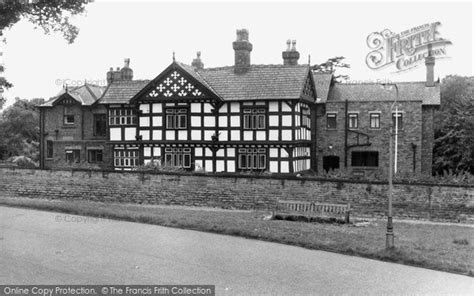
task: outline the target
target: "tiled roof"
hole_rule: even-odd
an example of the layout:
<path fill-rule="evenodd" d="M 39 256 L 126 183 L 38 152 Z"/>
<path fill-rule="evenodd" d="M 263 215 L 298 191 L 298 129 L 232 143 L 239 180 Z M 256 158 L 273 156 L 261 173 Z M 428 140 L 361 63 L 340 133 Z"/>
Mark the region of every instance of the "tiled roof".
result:
<path fill-rule="evenodd" d="M 322 103 L 326 102 L 331 84 L 333 74 L 329 74 L 317 73 L 313 72 L 312 74 L 314 79 L 317 96 L 317 100 Z"/>
<path fill-rule="evenodd" d="M 294 66 L 276 65 L 251 65 L 250 69 L 244 74 L 235 74 L 233 66 L 217 68 L 211 68 L 200 70 L 196 73 L 224 100 L 227 101 L 281 99 L 294 99 L 300 97 L 302 93 L 304 84 L 309 68 L 307 65 Z"/>
<path fill-rule="evenodd" d="M 82 105 L 86 106 L 90 106 L 100 98 L 105 91 L 105 87 L 90 84 L 86 84 L 81 86 L 66 89 L 62 89 L 56 96 L 44 103 L 41 107 L 49 107 L 53 106 L 55 102 L 62 98 L 62 97 L 66 92 L 74 99 Z"/>
<path fill-rule="evenodd" d="M 380 84 L 374 83 L 355 84 L 347 83 L 336 83 L 331 89 L 327 100 L 330 101 L 393 101 L 396 96 L 396 91 L 394 86 L 389 89 L 383 88 Z M 426 87 L 424 81 L 422 82 L 396 82 L 399 92 L 398 101 L 421 101 L 423 105 L 440 105 L 440 86 L 437 82 L 434 87 Z"/>
<path fill-rule="evenodd" d="M 111 83 L 107 89 L 105 93 L 98 103 L 102 104 L 123 104 L 128 103 L 131 98 L 133 97 L 141 90 L 151 81 L 148 80 L 134 80 L 130 81 L 119 81 Z"/>
<path fill-rule="evenodd" d="M 187 65 L 183 63 L 178 62 L 177 64 L 184 70 L 206 87 L 210 90 L 218 97 L 220 96 L 216 93 L 216 92 L 212 87 L 212 86 L 207 83 L 195 69 L 191 66 Z"/>

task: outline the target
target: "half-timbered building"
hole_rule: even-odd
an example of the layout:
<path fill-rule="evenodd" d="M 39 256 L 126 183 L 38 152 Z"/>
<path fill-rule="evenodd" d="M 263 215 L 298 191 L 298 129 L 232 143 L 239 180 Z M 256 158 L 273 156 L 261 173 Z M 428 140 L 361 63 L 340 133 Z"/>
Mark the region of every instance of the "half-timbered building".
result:
<path fill-rule="evenodd" d="M 362 85 L 355 88 L 335 83 L 331 74 L 317 74 L 312 72 L 309 65 L 298 65 L 299 54 L 295 47 L 295 42 L 287 41 L 287 49 L 282 53 L 283 65 L 251 65 L 251 52 L 253 47 L 248 38 L 248 30 L 237 30 L 237 38 L 233 45 L 235 56 L 234 66 L 205 69 L 199 53 L 190 66 L 174 60 L 171 64 L 152 80 L 133 80 L 133 73 L 127 58 L 123 68 L 115 70 L 111 68 L 107 75 L 108 86 L 100 97 L 96 97 L 90 105 L 105 111 L 106 129 L 103 146 L 103 167 L 119 170 L 131 170 L 140 166 L 149 164 L 195 171 L 216 172 L 245 172 L 296 173 L 311 170 L 325 170 L 343 167 L 374 170 L 373 163 L 381 170 L 385 167 L 386 158 L 367 161 L 358 159 L 359 155 L 370 157 L 383 152 L 388 144 L 384 127 L 390 125 L 390 119 L 385 119 L 388 106 L 392 104 L 393 98 L 378 87 Z M 420 151 L 428 153 L 432 147 L 432 118 L 428 118 L 433 106 L 439 105 L 439 84 L 417 83 L 415 98 L 402 87 L 403 101 L 408 102 L 413 115 L 405 116 L 413 121 L 406 125 L 406 131 L 416 130 L 416 134 L 405 133 L 407 141 L 416 142 Z M 41 133 L 49 136 L 43 137 L 42 160 L 49 152 L 45 140 L 52 134 L 44 128 Z M 65 95 L 61 95 L 44 105 L 50 107 L 60 102 Z M 418 156 L 412 161 L 423 162 L 425 167 L 429 161 Z M 43 167 L 52 167 L 49 162 L 43 160 Z M 365 126 L 377 126 L 366 133 Z M 345 119 L 342 124 L 337 121 L 341 116 Z M 361 152 L 357 148 L 371 146 Z M 366 140 L 362 144 L 359 140 L 360 136 Z M 83 165 L 89 167 L 84 158 Z M 346 106 L 341 112 L 339 106 Z M 357 135 L 357 142 L 352 138 Z M 364 166 L 368 162 L 372 165 Z"/>

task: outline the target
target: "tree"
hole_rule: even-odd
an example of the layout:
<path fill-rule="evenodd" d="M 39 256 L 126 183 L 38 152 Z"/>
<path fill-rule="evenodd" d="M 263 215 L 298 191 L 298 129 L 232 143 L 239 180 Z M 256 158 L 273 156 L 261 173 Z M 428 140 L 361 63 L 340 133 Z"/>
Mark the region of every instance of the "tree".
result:
<path fill-rule="evenodd" d="M 474 77 L 448 76 L 442 80 L 441 89 L 441 105 L 436 117 L 433 169 L 435 173 L 441 174 L 445 171 L 451 171 L 455 173 L 466 171 L 474 174 Z"/>
<path fill-rule="evenodd" d="M 46 35 L 52 32 L 60 32 L 69 43 L 73 43 L 79 32 L 79 29 L 71 23 L 69 17 L 75 15 L 83 13 L 88 2 L 92 2 L 92 0 L 84 1 L 56 0 L 38 0 L 32 1 L 10 0 L 0 0 L 0 36 L 3 36 L 3 31 L 23 19 L 27 20 L 34 24 L 36 28 L 41 27 Z M 5 78 L 0 78 L 0 87 L 8 88 L 12 86 Z M 0 107 L 2 105 L 0 101 Z"/>
<path fill-rule="evenodd" d="M 38 106 L 44 103 L 44 99 L 20 100 L 22 99 L 17 98 L 14 104 L 4 110 L 0 117 L 0 133 L 2 136 L 0 139 L 0 145 L 4 151 L 9 156 L 13 156 L 24 155 L 33 159 L 37 160 L 39 156 L 38 145 L 39 147 L 39 113 Z"/>
<path fill-rule="evenodd" d="M 311 65 L 311 70 L 317 73 L 325 73 L 329 74 L 334 73 L 337 69 L 338 68 L 350 68 L 349 64 L 343 62 L 343 61 L 346 57 L 339 56 L 337 57 L 331 58 L 329 59 L 325 62 L 321 64 L 316 64 L 312 66 Z M 345 81 L 349 79 L 349 75 L 343 75 L 339 74 L 334 76 L 334 80 L 337 82 L 341 82 Z"/>

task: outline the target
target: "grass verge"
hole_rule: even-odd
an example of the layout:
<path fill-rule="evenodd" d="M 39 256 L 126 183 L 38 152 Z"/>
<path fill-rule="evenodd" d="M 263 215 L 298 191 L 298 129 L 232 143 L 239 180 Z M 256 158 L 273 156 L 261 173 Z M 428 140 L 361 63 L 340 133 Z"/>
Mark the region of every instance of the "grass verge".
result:
<path fill-rule="evenodd" d="M 22 198 L 0 198 L 0 205 L 29 208 L 73 214 L 130 221 L 244 237 L 298 246 L 306 248 L 352 255 L 432 269 L 474 276 L 474 228 L 461 225 L 413 223 L 397 221 L 394 222 L 396 249 L 389 251 L 385 250 L 385 221 L 373 220 L 368 223 L 354 224 L 309 223 L 278 220 L 264 220 L 270 212 L 259 212 L 219 210 L 185 207 L 170 207 L 128 204 L 116 204 L 93 202 L 65 201 L 56 201 Z"/>

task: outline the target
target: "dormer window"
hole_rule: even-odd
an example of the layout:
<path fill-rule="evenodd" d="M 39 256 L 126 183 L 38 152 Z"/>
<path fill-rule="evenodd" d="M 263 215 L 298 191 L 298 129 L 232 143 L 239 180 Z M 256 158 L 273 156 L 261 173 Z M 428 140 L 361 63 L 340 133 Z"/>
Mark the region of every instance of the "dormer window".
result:
<path fill-rule="evenodd" d="M 266 109 L 262 108 L 244 108 L 243 111 L 243 117 L 244 129 L 248 130 L 252 130 L 265 129 L 266 123 Z"/>

